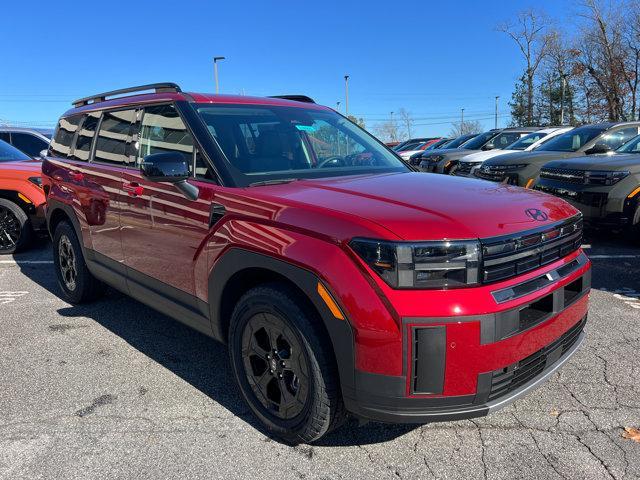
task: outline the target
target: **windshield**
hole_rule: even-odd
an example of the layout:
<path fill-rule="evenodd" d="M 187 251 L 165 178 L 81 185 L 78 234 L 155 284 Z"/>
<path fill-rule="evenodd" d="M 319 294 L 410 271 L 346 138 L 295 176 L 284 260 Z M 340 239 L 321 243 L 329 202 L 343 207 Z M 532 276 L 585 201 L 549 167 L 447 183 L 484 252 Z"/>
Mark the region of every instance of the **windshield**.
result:
<path fill-rule="evenodd" d="M 462 148 L 472 150 L 478 150 L 499 133 L 500 132 L 493 132 L 489 131 L 491 132 L 486 132 L 478 135 L 474 138 L 465 143 Z"/>
<path fill-rule="evenodd" d="M 564 134 L 560 135 L 537 148 L 536 151 L 549 151 L 574 152 L 578 150 L 587 143 L 605 131 L 605 127 L 594 127 L 590 126 L 575 129 Z"/>
<path fill-rule="evenodd" d="M 616 152 L 623 153 L 640 153 L 640 134 L 627 142 L 617 149 Z"/>
<path fill-rule="evenodd" d="M 0 141 L 0 162 L 15 161 L 19 161 L 30 160 L 31 158 L 22 152 L 11 145 L 1 140 Z"/>
<path fill-rule="evenodd" d="M 444 146 L 444 145 L 452 142 L 452 140 L 448 139 L 442 139 L 430 145 L 426 148 L 425 147 L 425 151 L 438 149 Z"/>
<path fill-rule="evenodd" d="M 446 147 L 447 149 L 456 148 L 460 147 L 463 144 L 476 136 L 474 133 L 474 135 L 466 134 L 468 135 L 463 135 L 456 138 L 446 143 Z"/>
<path fill-rule="evenodd" d="M 502 132 L 492 139 L 490 143 L 493 144 L 494 149 L 505 149 L 523 136 L 525 134 L 518 132 Z"/>
<path fill-rule="evenodd" d="M 547 133 L 536 132 L 525 136 L 521 138 L 514 143 L 508 146 L 508 150 L 524 150 L 541 139 L 548 135 Z"/>
<path fill-rule="evenodd" d="M 332 111 L 318 108 L 289 107 L 265 105 L 222 105 L 198 104 L 196 108 L 204 122 L 224 153 L 239 183 L 248 185 L 262 181 L 362 174 L 366 173 L 399 172 L 409 171 L 402 161 L 371 136 L 347 119 Z"/>

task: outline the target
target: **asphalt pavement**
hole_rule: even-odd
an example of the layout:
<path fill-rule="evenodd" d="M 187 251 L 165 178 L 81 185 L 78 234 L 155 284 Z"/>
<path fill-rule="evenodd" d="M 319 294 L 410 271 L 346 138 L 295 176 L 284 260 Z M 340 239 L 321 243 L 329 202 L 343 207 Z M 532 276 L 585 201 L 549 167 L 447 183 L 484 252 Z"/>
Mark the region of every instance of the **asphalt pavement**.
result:
<path fill-rule="evenodd" d="M 507 408 L 485 418 L 420 426 L 401 426 L 351 421 L 317 445 L 285 446 L 264 433 L 245 406 L 231 378 L 227 350 L 214 341 L 121 294 L 110 291 L 104 299 L 86 306 L 73 306 L 59 299 L 49 244 L 13 257 L 0 258 L 0 479 L 84 479 L 247 478 L 274 479 L 445 478 L 484 479 L 513 478 L 627 479 L 640 478 L 640 444 L 623 437 L 624 427 L 640 427 L 640 246 L 599 236 L 585 240 L 586 250 L 593 260 L 593 287 L 586 342 L 577 354 L 542 387 Z"/>

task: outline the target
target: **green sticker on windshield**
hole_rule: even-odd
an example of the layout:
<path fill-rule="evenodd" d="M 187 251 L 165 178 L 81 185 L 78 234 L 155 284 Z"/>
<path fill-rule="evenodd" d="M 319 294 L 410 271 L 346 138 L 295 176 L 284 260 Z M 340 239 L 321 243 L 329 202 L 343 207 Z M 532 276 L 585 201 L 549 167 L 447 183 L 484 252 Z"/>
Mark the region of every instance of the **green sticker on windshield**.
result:
<path fill-rule="evenodd" d="M 311 132 L 315 132 L 316 128 L 312 126 L 308 125 L 295 125 L 295 126 L 298 130 Z"/>

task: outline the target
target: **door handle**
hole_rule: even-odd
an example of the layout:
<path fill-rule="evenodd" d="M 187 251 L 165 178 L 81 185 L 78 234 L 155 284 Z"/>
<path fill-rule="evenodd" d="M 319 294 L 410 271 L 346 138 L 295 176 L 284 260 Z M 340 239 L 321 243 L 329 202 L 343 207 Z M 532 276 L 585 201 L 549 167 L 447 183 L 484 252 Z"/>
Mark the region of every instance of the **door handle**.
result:
<path fill-rule="evenodd" d="M 142 186 L 135 182 L 130 182 L 132 183 L 127 183 L 123 185 L 123 190 L 128 193 L 128 195 L 133 197 L 142 195 L 144 191 L 144 189 Z"/>

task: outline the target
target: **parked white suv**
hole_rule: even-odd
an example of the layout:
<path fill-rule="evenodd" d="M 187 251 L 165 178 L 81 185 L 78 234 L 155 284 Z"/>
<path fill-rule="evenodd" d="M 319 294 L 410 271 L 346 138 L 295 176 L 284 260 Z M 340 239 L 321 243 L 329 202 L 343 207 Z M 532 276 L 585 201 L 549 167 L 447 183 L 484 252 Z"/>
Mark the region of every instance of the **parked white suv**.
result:
<path fill-rule="evenodd" d="M 564 127 L 551 127 L 539 130 L 523 137 L 518 140 L 504 149 L 494 149 L 470 154 L 462 158 L 459 162 L 452 170 L 450 174 L 458 176 L 462 176 L 473 177 L 475 171 L 481 166 L 483 162 L 491 158 L 502 155 L 522 151 L 532 151 L 549 140 L 574 128 L 570 126 Z"/>

